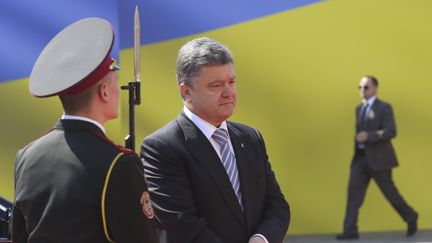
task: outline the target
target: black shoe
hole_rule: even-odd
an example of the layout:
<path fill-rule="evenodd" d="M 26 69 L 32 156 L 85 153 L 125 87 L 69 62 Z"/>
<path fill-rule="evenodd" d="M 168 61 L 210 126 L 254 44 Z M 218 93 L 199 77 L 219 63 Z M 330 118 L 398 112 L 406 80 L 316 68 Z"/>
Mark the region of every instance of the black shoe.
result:
<path fill-rule="evenodd" d="M 357 232 L 355 233 L 344 233 L 336 235 L 336 239 L 339 240 L 352 240 L 357 239 L 359 238 L 359 234 Z"/>
<path fill-rule="evenodd" d="M 407 223 L 408 227 L 407 226 L 407 231 L 406 236 L 408 237 L 412 236 L 417 233 L 417 228 L 418 214 L 416 214 L 415 218 L 411 221 Z"/>

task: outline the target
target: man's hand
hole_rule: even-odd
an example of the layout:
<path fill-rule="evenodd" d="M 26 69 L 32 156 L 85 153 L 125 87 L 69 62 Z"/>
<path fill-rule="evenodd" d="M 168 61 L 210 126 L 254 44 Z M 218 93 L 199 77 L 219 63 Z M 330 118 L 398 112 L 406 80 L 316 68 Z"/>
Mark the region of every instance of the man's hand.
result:
<path fill-rule="evenodd" d="M 248 243 L 266 243 L 266 241 L 262 238 L 258 236 L 254 236 L 250 238 Z"/>
<path fill-rule="evenodd" d="M 364 131 L 360 131 L 362 132 L 357 133 L 356 138 L 357 142 L 360 143 L 364 143 L 366 142 L 368 137 L 368 133 Z"/>

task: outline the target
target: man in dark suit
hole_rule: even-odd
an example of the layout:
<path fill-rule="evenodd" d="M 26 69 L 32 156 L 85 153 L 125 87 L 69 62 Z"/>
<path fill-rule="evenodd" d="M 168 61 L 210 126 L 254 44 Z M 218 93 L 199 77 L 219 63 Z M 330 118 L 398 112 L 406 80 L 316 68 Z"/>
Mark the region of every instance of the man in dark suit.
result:
<path fill-rule="evenodd" d="M 158 242 L 153 220 L 154 214 L 144 178 L 143 166 L 137 154 L 113 143 L 105 135 L 104 123 L 118 116 L 119 91 L 115 61 L 111 57 L 111 50 L 114 40 L 114 36 L 111 25 L 108 21 L 97 18 L 88 18 L 76 22 L 61 31 L 45 48 L 37 60 L 30 77 L 30 92 L 37 97 L 46 97 L 58 95 L 65 112 L 53 129 L 18 152 L 15 163 L 15 199 L 13 211 L 12 238 L 14 243 L 50 242 L 54 243 L 81 242 L 103 243 L 112 242 L 136 243 L 141 242 Z"/>
<path fill-rule="evenodd" d="M 356 122 L 355 151 L 351 166 L 351 170 L 348 189 L 348 200 L 343 233 L 335 237 L 340 240 L 349 239 L 355 239 L 359 238 L 357 224 L 358 212 L 363 202 L 368 185 L 371 179 L 375 181 L 386 198 L 402 218 L 408 225 L 407 236 L 411 236 L 415 234 L 417 230 L 417 223 L 418 215 L 405 201 L 398 191 L 392 179 L 392 169 L 398 165 L 396 155 L 390 139 L 396 137 L 396 127 L 391 105 L 377 98 L 378 80 L 372 76 L 365 76 L 360 81 L 360 94 L 363 99 L 363 103 L 356 108 Z"/>
<path fill-rule="evenodd" d="M 157 218 L 163 228 L 160 235 L 161 242 L 231 243 L 260 242 L 282 242 L 290 222 L 290 210 L 277 182 L 269 162 L 263 138 L 257 130 L 241 124 L 227 121 L 233 112 L 236 104 L 236 79 L 232 55 L 224 44 L 208 38 L 199 38 L 186 43 L 180 50 L 177 60 L 177 78 L 179 90 L 184 104 L 183 110 L 177 118 L 145 139 L 141 147 L 141 155 L 143 159 L 147 181 L 154 205 Z"/>

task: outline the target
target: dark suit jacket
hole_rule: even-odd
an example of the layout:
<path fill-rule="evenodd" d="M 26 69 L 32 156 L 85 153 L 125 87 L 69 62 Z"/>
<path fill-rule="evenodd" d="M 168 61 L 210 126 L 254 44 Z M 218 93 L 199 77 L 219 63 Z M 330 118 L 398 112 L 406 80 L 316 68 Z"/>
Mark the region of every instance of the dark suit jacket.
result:
<path fill-rule="evenodd" d="M 130 243 L 153 242 L 158 242 L 154 224 L 143 213 L 140 202 L 141 194 L 147 190 L 144 178 L 143 166 L 137 154 L 131 151 L 115 145 L 107 139 L 101 130 L 94 124 L 78 120 L 61 120 L 56 125 L 54 129 L 42 137 L 33 142 L 18 152 L 15 164 L 15 199 L 13 215 L 13 242 L 19 243 L 46 242 L 58 243 L 79 242 L 103 243 L 109 242 L 103 228 L 105 223 L 110 238 L 118 242 Z"/>
<path fill-rule="evenodd" d="M 391 105 L 377 98 L 372 105 L 371 110 L 366 116 L 366 118 L 363 122 L 359 120 L 360 112 L 362 105 L 359 105 L 356 109 L 356 132 L 365 131 L 368 133 L 368 138 L 366 142 L 364 151 L 366 156 L 369 167 L 374 171 L 381 171 L 390 169 L 399 165 L 398 164 L 396 156 L 393 146 L 390 140 L 396 136 L 396 127 L 393 113 Z M 357 154 L 359 152 L 357 148 L 358 146 L 357 142 L 355 142 L 355 150 Z"/>
<path fill-rule="evenodd" d="M 271 243 L 282 242 L 288 228 L 290 217 L 289 207 L 282 194 L 269 163 L 264 142 L 258 131 L 238 123 L 228 122 L 228 128 L 236 159 L 239 172 L 244 210 L 240 207 L 225 170 L 216 152 L 206 137 L 185 115 L 181 114 L 174 120 L 144 140 L 141 147 L 141 154 L 143 159 L 147 181 L 158 219 L 165 230 L 161 234 L 162 240 L 167 233 L 167 242 L 227 243 L 245 243 L 252 235 L 259 233 L 265 236 Z"/>

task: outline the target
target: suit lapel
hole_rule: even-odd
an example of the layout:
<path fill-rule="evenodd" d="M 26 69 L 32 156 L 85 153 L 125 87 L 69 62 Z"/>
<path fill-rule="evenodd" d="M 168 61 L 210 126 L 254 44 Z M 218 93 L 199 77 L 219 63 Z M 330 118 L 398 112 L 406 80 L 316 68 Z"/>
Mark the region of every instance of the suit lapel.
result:
<path fill-rule="evenodd" d="M 254 201 L 253 199 L 255 195 L 253 185 L 255 180 L 253 176 L 253 165 L 249 163 L 252 159 L 247 157 L 251 154 L 250 147 L 246 140 L 247 134 L 243 133 L 238 129 L 228 122 L 228 129 L 230 134 L 230 138 L 234 151 L 240 179 L 240 184 L 244 209 L 245 217 L 247 225 L 249 232 L 251 225 L 248 219 L 252 219 L 253 210 L 253 205 Z"/>
<path fill-rule="evenodd" d="M 362 118 L 361 114 L 363 105 L 361 104 L 357 107 L 356 112 L 357 116 L 356 117 L 358 129 L 357 127 L 357 131 L 365 129 L 367 125 L 370 121 L 368 120 L 372 119 L 370 117 L 370 112 L 375 113 L 375 112 L 380 101 L 376 98 L 369 111 L 365 115 L 362 120 Z"/>
<path fill-rule="evenodd" d="M 378 106 L 379 106 L 381 102 L 377 97 L 373 104 L 371 108 L 371 111 L 376 112 L 378 110 Z"/>
<path fill-rule="evenodd" d="M 241 207 L 238 202 L 233 189 L 226 172 L 217 154 L 212 145 L 200 130 L 182 113 L 182 114 L 178 116 L 177 120 L 185 135 L 185 141 L 184 143 L 186 148 L 194 159 L 201 164 L 205 169 L 202 173 L 207 173 L 213 181 L 222 197 L 226 202 L 228 206 L 241 224 L 244 224 L 244 218 Z"/>
<path fill-rule="evenodd" d="M 380 105 L 380 102 L 378 98 L 376 98 L 369 111 L 365 116 L 366 116 L 362 124 L 363 129 L 367 129 L 372 124 L 373 120 L 375 117 L 378 110 L 378 106 Z M 372 114 L 374 115 L 371 115 Z"/>

